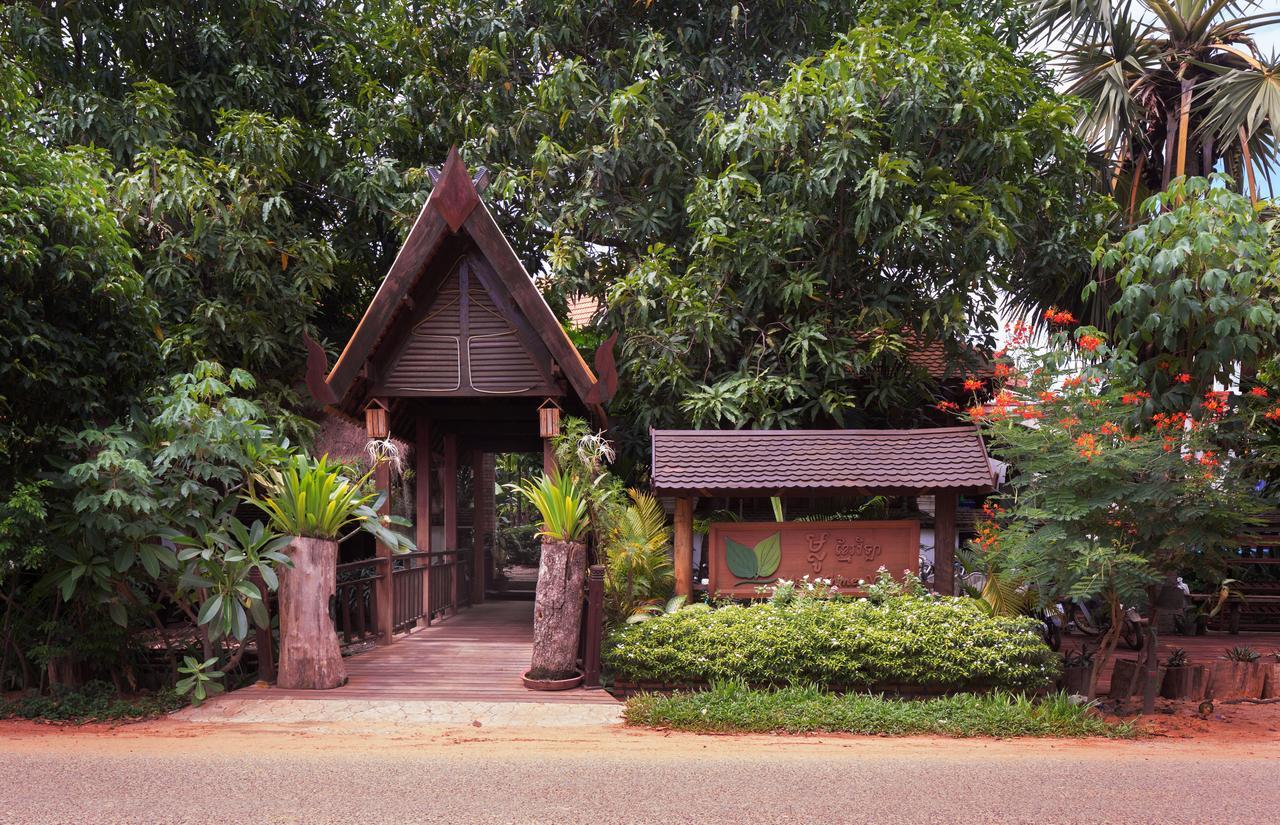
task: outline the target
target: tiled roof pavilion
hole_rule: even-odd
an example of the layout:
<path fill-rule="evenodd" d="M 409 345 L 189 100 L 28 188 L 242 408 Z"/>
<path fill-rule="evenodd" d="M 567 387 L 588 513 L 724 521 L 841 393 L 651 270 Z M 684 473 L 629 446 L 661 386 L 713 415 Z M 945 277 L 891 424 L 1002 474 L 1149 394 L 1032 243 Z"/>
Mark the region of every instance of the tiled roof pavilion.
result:
<path fill-rule="evenodd" d="M 767 495 L 809 491 L 849 491 L 918 493 L 945 492 L 968 493 L 990 492 L 993 488 L 992 468 L 982 440 L 973 426 L 903 430 L 653 430 L 652 435 L 652 482 L 659 491 L 669 493 L 690 492 L 702 495 L 728 493 Z"/>

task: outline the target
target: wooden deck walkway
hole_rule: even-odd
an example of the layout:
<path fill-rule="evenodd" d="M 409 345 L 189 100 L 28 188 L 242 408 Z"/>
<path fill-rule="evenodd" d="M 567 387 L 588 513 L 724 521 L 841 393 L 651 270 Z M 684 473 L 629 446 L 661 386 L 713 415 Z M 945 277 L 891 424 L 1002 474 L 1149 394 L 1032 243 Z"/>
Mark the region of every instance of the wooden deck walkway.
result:
<path fill-rule="evenodd" d="M 346 658 L 349 680 L 345 687 L 324 691 L 245 688 L 231 694 L 238 698 L 344 700 L 412 700 L 482 702 L 556 702 L 617 704 L 617 700 L 603 690 L 576 689 L 562 692 L 530 691 L 520 681 L 531 661 L 533 603 L 529 601 L 493 601 L 461 611 L 456 616 L 397 638 L 394 643 Z"/>

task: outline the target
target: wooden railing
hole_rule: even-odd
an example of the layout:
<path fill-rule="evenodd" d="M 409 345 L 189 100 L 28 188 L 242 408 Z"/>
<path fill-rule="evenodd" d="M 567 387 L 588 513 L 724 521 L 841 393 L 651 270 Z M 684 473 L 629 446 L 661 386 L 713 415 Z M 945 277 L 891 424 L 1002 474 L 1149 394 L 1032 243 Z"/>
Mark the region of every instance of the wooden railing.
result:
<path fill-rule="evenodd" d="M 382 558 L 373 558 L 338 565 L 335 605 L 331 612 L 335 628 L 343 644 L 351 644 L 379 638 L 377 615 L 378 598 L 377 585 L 387 560 Z"/>
<path fill-rule="evenodd" d="M 430 563 L 426 569 L 429 574 L 427 616 L 429 622 L 454 614 L 462 607 L 470 606 L 471 600 L 471 552 L 454 550 L 429 553 Z"/>
<path fill-rule="evenodd" d="M 393 556 L 392 590 L 393 598 L 393 622 L 394 632 L 401 632 L 409 629 L 426 615 L 425 579 L 432 554 L 424 552 L 414 552 Z"/>

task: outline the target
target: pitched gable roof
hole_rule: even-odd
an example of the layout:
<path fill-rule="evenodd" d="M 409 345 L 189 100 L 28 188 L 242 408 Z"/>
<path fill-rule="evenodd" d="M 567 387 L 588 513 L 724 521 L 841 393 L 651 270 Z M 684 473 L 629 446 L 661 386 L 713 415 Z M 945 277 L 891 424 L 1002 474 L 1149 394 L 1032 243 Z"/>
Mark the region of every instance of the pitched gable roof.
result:
<path fill-rule="evenodd" d="M 501 284 L 580 399 L 587 397 L 597 380 L 565 332 L 483 202 L 475 182 L 454 148 L 414 225 L 356 329 L 325 381 L 339 399 L 345 398 L 392 323 L 443 243 L 456 234 L 465 234 L 489 263 Z"/>

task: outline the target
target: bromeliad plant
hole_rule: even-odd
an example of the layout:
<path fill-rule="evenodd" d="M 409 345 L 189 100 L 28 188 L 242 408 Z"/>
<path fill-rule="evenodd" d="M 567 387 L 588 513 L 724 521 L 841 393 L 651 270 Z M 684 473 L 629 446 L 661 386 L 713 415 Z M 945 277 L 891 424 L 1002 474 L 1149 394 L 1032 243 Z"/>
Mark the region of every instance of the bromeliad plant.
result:
<path fill-rule="evenodd" d="M 538 534 L 549 541 L 558 542 L 577 542 L 582 540 L 586 534 L 590 521 L 588 514 L 586 489 L 577 477 L 557 470 L 550 474 L 544 474 L 536 481 L 525 479 L 518 485 L 518 490 L 539 512 L 542 518 L 542 526 Z"/>
<path fill-rule="evenodd" d="M 378 514 L 377 509 L 383 501 L 383 495 L 367 489 L 370 473 L 352 481 L 344 464 L 329 462 L 327 454 L 315 460 L 300 453 L 277 468 L 269 468 L 255 476 L 252 491 L 244 500 L 259 507 L 269 516 L 272 527 L 285 535 L 339 541 L 347 537 L 342 532 L 350 526 L 370 532 L 380 542 L 392 548 L 394 552 L 410 552 L 416 547 L 409 537 L 391 529 L 391 525 L 407 527 L 412 524 L 402 517 Z"/>

